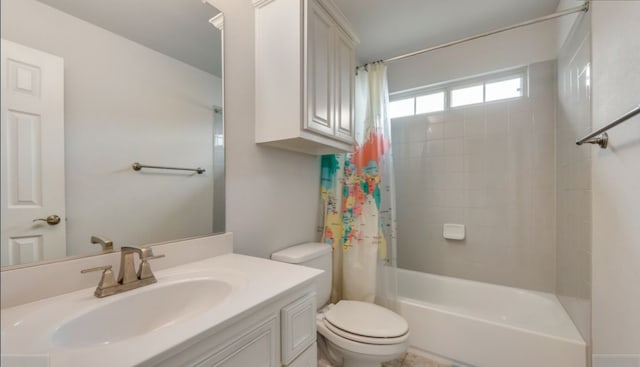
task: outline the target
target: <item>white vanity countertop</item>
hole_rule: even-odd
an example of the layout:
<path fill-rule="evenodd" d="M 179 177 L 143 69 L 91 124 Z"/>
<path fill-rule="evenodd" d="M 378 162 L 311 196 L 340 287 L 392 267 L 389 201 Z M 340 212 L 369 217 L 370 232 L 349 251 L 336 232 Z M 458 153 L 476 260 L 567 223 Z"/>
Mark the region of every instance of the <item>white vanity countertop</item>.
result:
<path fill-rule="evenodd" d="M 93 295 L 94 287 L 2 310 L 1 319 L 2 334 L 1 345 L 3 367 L 11 367 L 13 361 L 18 362 L 21 358 L 31 366 L 69 367 L 74 366 L 132 366 L 142 363 L 206 332 L 210 333 L 220 330 L 245 317 L 251 309 L 298 287 L 310 285 L 312 279 L 321 274 L 320 270 L 276 262 L 265 259 L 235 254 L 227 254 L 155 272 L 159 283 L 100 299 Z M 133 295 L 137 292 L 147 292 L 155 287 L 161 287 L 169 282 L 201 278 L 210 277 L 222 279 L 232 286 L 230 294 L 221 302 L 203 312 L 157 328 L 150 332 L 105 344 L 71 347 L 56 345 L 52 340 L 57 330 L 68 321 L 100 307 L 109 307 L 109 303 L 116 302 L 121 298 Z M 188 299 L 182 300 L 171 299 L 166 302 L 188 303 Z"/>

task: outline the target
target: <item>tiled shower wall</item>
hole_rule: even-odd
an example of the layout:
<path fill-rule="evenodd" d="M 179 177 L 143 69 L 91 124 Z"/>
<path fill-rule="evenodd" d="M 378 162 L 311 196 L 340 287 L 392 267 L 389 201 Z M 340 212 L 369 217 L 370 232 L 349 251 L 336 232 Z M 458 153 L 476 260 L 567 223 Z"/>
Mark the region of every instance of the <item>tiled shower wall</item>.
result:
<path fill-rule="evenodd" d="M 401 268 L 531 289 L 554 292 L 555 286 L 555 142 L 556 64 L 554 60 L 529 65 L 529 95 L 522 98 L 460 108 L 444 112 L 393 119 L 391 123 L 397 194 L 398 249 L 398 263 Z M 442 235 L 443 223 L 457 223 L 466 225 L 466 239 L 462 241 L 445 240 Z"/>
<path fill-rule="evenodd" d="M 589 145 L 579 147 L 575 145 L 575 141 L 591 132 L 590 68 L 591 54 L 590 16 L 581 16 L 577 21 L 560 51 L 558 61 L 557 153 L 556 162 L 557 232 L 556 239 L 557 247 L 556 292 L 561 302 L 580 331 L 585 341 L 590 342 L 591 299 L 591 196 L 591 154 L 594 148 Z"/>

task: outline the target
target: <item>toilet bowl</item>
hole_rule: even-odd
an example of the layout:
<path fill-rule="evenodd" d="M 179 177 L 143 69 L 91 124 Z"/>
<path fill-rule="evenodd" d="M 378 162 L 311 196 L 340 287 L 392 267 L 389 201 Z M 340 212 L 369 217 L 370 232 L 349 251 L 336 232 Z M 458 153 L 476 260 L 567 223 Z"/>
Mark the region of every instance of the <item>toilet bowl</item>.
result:
<path fill-rule="evenodd" d="M 320 305 L 316 318 L 317 331 L 326 341 L 331 355 L 336 355 L 341 359 L 343 367 L 380 367 L 382 363 L 396 358 L 406 351 L 408 347 L 409 330 L 407 322 L 399 315 L 383 307 L 367 302 L 344 300 L 334 304 L 327 304 L 331 288 L 331 248 L 328 244 L 316 243 L 309 243 L 291 247 L 272 254 L 271 259 L 326 270 L 316 281 L 317 304 Z"/>
<path fill-rule="evenodd" d="M 335 348 L 342 357 L 344 367 L 368 367 L 379 366 L 384 362 L 398 358 L 408 347 L 408 339 L 409 335 L 407 323 L 402 317 L 387 309 L 370 303 L 355 301 L 341 301 L 336 304 L 327 306 L 317 314 L 316 321 L 318 333 L 327 339 L 329 348 Z"/>

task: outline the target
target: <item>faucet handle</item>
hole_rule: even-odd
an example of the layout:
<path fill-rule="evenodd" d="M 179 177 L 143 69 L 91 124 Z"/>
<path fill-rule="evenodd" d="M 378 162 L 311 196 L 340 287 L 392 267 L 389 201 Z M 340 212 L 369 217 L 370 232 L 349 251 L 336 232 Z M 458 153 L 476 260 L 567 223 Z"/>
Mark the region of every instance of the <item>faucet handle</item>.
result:
<path fill-rule="evenodd" d="M 100 266 L 92 268 L 85 269 L 81 270 L 82 275 L 83 274 L 91 272 L 101 271 L 105 271 L 105 272 L 112 269 L 112 267 L 111 265 L 108 265 L 104 266 Z"/>
<path fill-rule="evenodd" d="M 97 287 L 94 293 L 97 297 L 101 298 L 112 293 L 106 293 L 104 290 L 108 288 L 114 287 L 117 285 L 111 264 L 110 265 L 102 266 L 86 269 L 81 270 L 81 274 L 98 271 L 103 271 L 101 278 Z"/>
<path fill-rule="evenodd" d="M 150 264 L 149 264 L 148 260 L 152 260 L 162 258 L 166 256 L 164 254 L 158 255 L 153 255 L 153 252 L 151 248 L 143 248 L 140 254 L 141 261 L 139 269 L 137 273 L 138 279 L 142 280 L 152 278 L 150 279 L 155 279 L 155 277 L 151 270 Z"/>
<path fill-rule="evenodd" d="M 140 248 L 140 250 L 139 255 L 141 260 L 150 260 L 163 257 L 166 255 L 155 255 L 154 256 L 152 247 L 142 247 L 144 248 Z"/>

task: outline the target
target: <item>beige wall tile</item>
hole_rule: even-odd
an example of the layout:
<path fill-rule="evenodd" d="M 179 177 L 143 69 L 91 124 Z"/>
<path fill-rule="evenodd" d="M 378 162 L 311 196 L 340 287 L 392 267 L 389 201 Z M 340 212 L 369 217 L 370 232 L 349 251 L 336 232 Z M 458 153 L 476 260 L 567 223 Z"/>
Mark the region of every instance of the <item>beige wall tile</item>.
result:
<path fill-rule="evenodd" d="M 536 93 L 536 97 L 498 102 L 455 109 L 438 115 L 437 126 L 443 133 L 433 131 L 431 143 L 440 142 L 443 146 L 425 148 L 429 152 L 440 154 L 408 158 L 420 161 L 417 165 L 424 180 L 416 184 L 405 183 L 409 176 L 397 176 L 398 186 L 404 188 L 403 199 L 398 201 L 398 258 L 400 267 L 416 270 L 545 291 L 553 291 L 555 287 L 555 160 L 555 60 L 531 66 L 531 87 Z M 444 223 L 466 224 L 467 238 L 463 241 L 451 241 L 442 239 L 442 227 Z M 407 125 L 394 124 L 394 145 L 408 143 L 408 133 L 399 131 Z M 416 206 L 428 206 L 426 213 Z M 414 218 L 422 212 L 426 217 Z M 413 124 L 412 131 L 420 131 Z M 425 202 L 419 197 L 428 197 Z"/>

